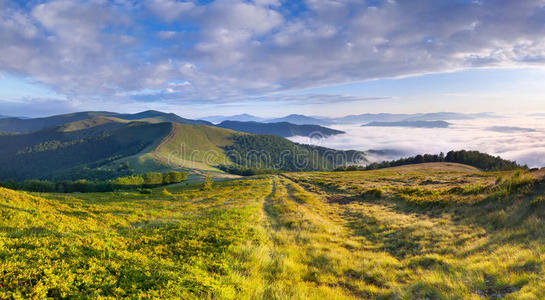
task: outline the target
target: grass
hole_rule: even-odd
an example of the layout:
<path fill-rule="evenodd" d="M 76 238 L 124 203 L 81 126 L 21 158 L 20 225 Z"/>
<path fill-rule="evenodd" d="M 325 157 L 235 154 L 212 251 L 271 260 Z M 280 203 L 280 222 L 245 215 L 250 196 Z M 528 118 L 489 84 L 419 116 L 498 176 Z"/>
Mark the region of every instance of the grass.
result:
<path fill-rule="evenodd" d="M 317 172 L 251 177 L 244 180 L 215 181 L 210 190 L 201 190 L 202 183 L 174 186 L 152 190 L 151 194 L 129 193 L 77 194 L 30 194 L 0 190 L 0 298 L 82 298 L 93 297 L 116 298 L 329 299 L 541 299 L 545 296 L 545 232 L 544 227 L 545 205 L 541 172 L 504 172 L 484 173 L 472 168 L 451 164 L 435 164 L 429 168 L 419 166 L 356 172 Z"/>

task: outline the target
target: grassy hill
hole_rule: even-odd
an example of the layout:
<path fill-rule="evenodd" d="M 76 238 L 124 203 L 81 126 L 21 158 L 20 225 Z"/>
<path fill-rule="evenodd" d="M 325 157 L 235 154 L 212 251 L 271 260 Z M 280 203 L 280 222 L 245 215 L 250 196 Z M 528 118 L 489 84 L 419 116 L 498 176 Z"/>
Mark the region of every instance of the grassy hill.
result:
<path fill-rule="evenodd" d="M 97 168 L 108 162 L 115 161 L 120 158 L 151 150 L 160 141 L 170 133 L 172 127 L 170 123 L 151 124 L 140 122 L 119 122 L 114 119 L 100 118 L 69 123 L 26 134 L 0 136 L 0 144 L 6 145 L 0 149 L 0 178 L 18 180 L 34 178 L 71 178 L 76 177 L 85 178 L 90 175 L 88 170 Z"/>
<path fill-rule="evenodd" d="M 192 170 L 198 173 L 202 171 L 215 171 L 218 175 L 220 166 L 275 168 L 288 171 L 303 170 L 323 170 L 332 168 L 346 161 L 335 161 L 337 154 L 356 153 L 320 148 L 311 149 L 307 146 L 299 145 L 278 136 L 259 136 L 211 126 L 161 122 L 157 119 L 140 119 L 133 121 L 112 117 L 98 117 L 63 124 L 28 133 L 0 135 L 0 143 L 5 145 L 0 151 L 0 180 L 47 179 L 76 179 L 83 178 L 104 180 L 109 178 L 153 171 L 166 171 L 173 168 L 180 168 Z M 296 157 L 302 157 L 303 161 L 315 162 L 314 165 L 295 166 Z M 260 152 L 254 166 L 253 155 L 254 151 Z"/>
<path fill-rule="evenodd" d="M 48 117 L 27 119 L 11 118 L 0 119 L 0 132 L 27 132 L 44 129 L 44 128 L 100 117 L 113 117 L 118 119 L 131 121 L 140 120 L 146 122 L 156 123 L 165 122 L 174 122 L 186 124 L 213 125 L 211 123 L 206 121 L 185 119 L 174 114 L 165 113 L 156 111 L 149 111 L 133 114 L 120 114 L 112 112 L 96 111 L 91 111 L 89 112 L 82 112 L 52 116 Z"/>
<path fill-rule="evenodd" d="M 544 258 L 542 253 L 545 246 L 545 209 L 543 171 L 480 172 L 474 168 L 454 163 L 433 163 L 370 171 L 293 173 L 252 177 L 242 180 L 215 182 L 210 190 L 202 191 L 199 185 L 173 186 L 144 195 L 134 192 L 82 194 L 29 194 L 0 189 L 0 244 L 3 265 L 0 298 L 90 298 L 105 297 L 118 298 L 317 299 L 543 299 L 545 295 Z"/>

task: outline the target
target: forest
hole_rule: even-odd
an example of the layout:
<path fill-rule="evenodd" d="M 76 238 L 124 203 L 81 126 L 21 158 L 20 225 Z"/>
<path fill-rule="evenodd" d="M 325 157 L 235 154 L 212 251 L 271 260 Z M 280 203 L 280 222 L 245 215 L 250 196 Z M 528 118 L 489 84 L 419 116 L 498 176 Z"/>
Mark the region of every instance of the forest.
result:
<path fill-rule="evenodd" d="M 458 150 L 460 151 L 449 151 L 446 156 L 442 153 L 438 154 L 425 154 L 391 161 L 375 162 L 365 166 L 361 166 L 351 165 L 339 167 L 334 170 L 339 171 L 372 170 L 373 170 L 399 166 L 435 162 L 451 162 L 469 165 L 485 171 L 503 171 L 521 169 L 528 169 L 528 167 L 524 165 L 520 165 L 513 161 L 505 160 L 498 156 L 493 156 L 489 154 L 476 151 Z"/>

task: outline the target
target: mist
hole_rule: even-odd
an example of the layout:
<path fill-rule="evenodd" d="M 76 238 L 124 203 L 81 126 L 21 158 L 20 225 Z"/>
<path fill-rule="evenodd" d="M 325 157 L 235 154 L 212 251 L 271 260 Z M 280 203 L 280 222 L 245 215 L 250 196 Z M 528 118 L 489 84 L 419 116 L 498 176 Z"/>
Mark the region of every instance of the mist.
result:
<path fill-rule="evenodd" d="M 343 150 L 392 150 L 385 156 L 372 155 L 368 158 L 372 161 L 388 160 L 425 153 L 436 154 L 453 150 L 476 150 L 494 155 L 498 155 L 505 159 L 514 160 L 521 164 L 526 164 L 530 167 L 540 167 L 545 166 L 545 116 L 512 115 L 494 119 L 448 120 L 451 125 L 447 128 L 415 128 L 393 127 L 361 127 L 361 124 L 351 125 L 340 124 L 329 127 L 347 132 L 344 134 L 320 139 L 297 136 L 289 139 L 296 142 L 311 144 Z"/>

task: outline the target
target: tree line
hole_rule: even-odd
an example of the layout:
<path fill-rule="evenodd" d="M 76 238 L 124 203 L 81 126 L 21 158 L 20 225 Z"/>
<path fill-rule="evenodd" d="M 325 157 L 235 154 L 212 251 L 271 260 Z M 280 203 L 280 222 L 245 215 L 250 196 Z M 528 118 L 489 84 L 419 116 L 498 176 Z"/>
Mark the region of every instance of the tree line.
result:
<path fill-rule="evenodd" d="M 45 180 L 26 180 L 21 182 L 17 182 L 12 180 L 4 181 L 0 181 L 0 186 L 15 190 L 21 190 L 35 192 L 45 192 L 68 193 L 81 192 L 79 193 L 100 192 L 111 192 L 117 190 L 126 190 L 146 188 L 150 188 L 182 182 L 187 179 L 188 174 L 183 172 L 171 171 L 166 173 L 150 172 L 139 175 L 133 175 L 121 177 L 105 181 L 94 181 L 86 179 L 53 181 Z"/>
<path fill-rule="evenodd" d="M 337 168 L 336 171 L 369 170 L 373 170 L 398 166 L 434 162 L 451 162 L 469 165 L 480 169 L 484 171 L 500 171 L 522 169 L 527 169 L 527 165 L 520 165 L 513 161 L 503 159 L 499 156 L 494 156 L 476 151 L 458 150 L 460 151 L 449 151 L 446 156 L 442 153 L 438 154 L 432 154 L 416 155 L 416 156 L 389 161 L 385 161 L 377 163 L 372 163 L 366 166 L 345 166 Z"/>

